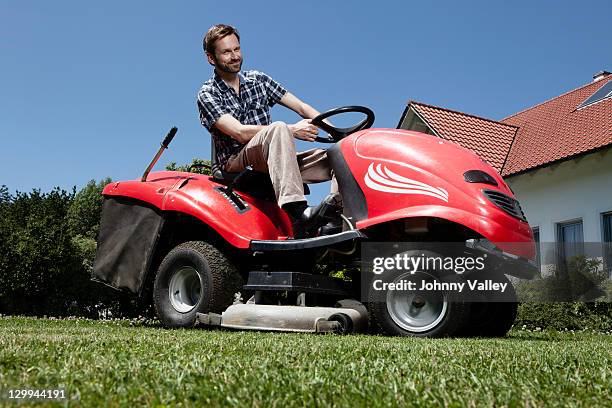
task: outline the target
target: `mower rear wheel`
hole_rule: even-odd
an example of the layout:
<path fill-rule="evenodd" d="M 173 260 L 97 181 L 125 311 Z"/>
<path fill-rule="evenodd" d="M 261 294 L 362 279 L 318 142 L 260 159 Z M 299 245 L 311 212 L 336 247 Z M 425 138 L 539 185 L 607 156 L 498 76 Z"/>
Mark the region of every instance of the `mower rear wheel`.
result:
<path fill-rule="evenodd" d="M 200 241 L 192 241 L 180 244 L 171 250 L 161 263 L 155 277 L 153 292 L 153 300 L 157 315 L 163 325 L 170 328 L 190 327 L 194 325 L 197 313 L 220 313 L 233 303 L 233 295 L 241 290 L 242 280 L 235 266 L 216 248 L 208 243 Z"/>

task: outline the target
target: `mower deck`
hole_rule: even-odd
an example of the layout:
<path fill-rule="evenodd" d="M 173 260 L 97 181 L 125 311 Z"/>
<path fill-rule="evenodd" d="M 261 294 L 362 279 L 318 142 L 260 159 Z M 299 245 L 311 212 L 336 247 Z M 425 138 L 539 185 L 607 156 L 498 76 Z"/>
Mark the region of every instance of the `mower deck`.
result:
<path fill-rule="evenodd" d="M 197 322 L 206 326 L 217 326 L 231 329 L 294 332 L 302 332 L 319 333 L 326 332 L 347 333 L 364 331 L 368 324 L 368 317 L 366 308 L 361 303 L 351 300 L 339 301 L 341 307 L 319 307 L 268 305 L 249 303 L 244 304 L 240 303 L 228 307 L 221 315 L 213 313 L 203 314 L 197 313 Z"/>

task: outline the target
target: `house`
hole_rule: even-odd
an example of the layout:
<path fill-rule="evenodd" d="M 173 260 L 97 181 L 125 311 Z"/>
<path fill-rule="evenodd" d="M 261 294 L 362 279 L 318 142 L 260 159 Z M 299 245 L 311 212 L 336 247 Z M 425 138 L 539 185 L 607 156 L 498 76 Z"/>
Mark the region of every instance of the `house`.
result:
<path fill-rule="evenodd" d="M 534 231 L 534 236 L 539 245 L 538 260 L 544 268 L 555 262 L 553 258 L 559 256 L 548 243 L 553 243 L 565 258 L 578 253 L 592 253 L 604 259 L 605 268 L 612 272 L 612 74 L 605 70 L 594 75 L 592 82 L 498 121 L 413 101 L 408 103 L 398 127 L 428 133 L 457 143 L 475 152 L 501 173 L 519 201 Z"/>

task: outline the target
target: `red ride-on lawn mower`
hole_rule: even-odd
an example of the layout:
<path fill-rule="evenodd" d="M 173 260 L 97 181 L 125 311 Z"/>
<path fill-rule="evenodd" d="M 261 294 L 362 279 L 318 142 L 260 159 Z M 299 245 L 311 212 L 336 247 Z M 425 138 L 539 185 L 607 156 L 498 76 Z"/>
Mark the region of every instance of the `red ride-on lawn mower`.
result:
<path fill-rule="evenodd" d="M 445 256 L 468 253 L 486 258 L 487 268 L 479 273 L 494 283 L 509 283 L 504 274 L 530 278 L 538 272 L 530 262 L 536 254 L 531 230 L 515 198 L 499 174 L 475 154 L 447 140 L 417 132 L 394 129 L 368 129 L 374 122 L 374 113 L 368 108 L 355 106 L 330 110 L 311 121 L 330 135 L 316 140 L 333 144 L 327 153 L 343 198 L 343 213 L 338 215 L 340 228 L 322 228 L 312 238 L 293 239 L 291 219 L 277 206 L 268 176 L 248 169 L 239 174 L 229 174 L 212 167 L 212 176 L 176 171 L 149 172 L 176 132 L 173 127 L 141 180 L 115 182 L 105 186 L 103 211 L 93 278 L 152 300 L 159 319 L 166 327 L 190 327 L 197 323 L 239 329 L 315 332 L 377 331 L 388 334 L 432 337 L 458 335 L 504 336 L 516 318 L 516 300 L 510 283 L 510 297 L 500 301 L 476 301 L 454 292 L 391 291 L 373 296 L 368 280 L 368 268 L 363 249 L 372 243 L 383 243 L 408 257 Z M 408 273 L 411 279 L 465 281 L 471 275 L 445 272 L 429 266 Z M 336 128 L 323 120 L 345 112 L 360 112 L 367 117 L 351 128 Z M 392 270 L 384 272 L 390 282 L 400 282 L 407 274 Z M 409 250 L 399 249 L 398 243 L 411 242 Z"/>

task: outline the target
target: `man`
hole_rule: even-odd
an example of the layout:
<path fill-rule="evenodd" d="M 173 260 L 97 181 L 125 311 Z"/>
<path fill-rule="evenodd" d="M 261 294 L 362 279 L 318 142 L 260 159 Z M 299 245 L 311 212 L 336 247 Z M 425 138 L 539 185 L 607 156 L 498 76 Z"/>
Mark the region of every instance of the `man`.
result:
<path fill-rule="evenodd" d="M 203 45 L 208 62 L 214 67 L 214 76 L 203 85 L 198 94 L 198 105 L 201 123 L 210 131 L 215 145 L 217 166 L 228 172 L 240 172 L 250 165 L 257 171 L 269 173 L 278 203 L 289 215 L 293 221 L 295 237 L 303 237 L 310 231 L 316 228 L 332 209 L 337 210 L 340 201 L 336 182 L 331 173 L 324 149 L 314 149 L 297 153 L 295 147 L 295 139 L 313 142 L 319 130 L 309 121 L 320 113 L 293 95 L 266 74 L 256 71 L 241 71 L 243 59 L 241 52 L 239 34 L 235 28 L 227 25 L 219 24 L 210 28 L 204 38 Z M 320 206 L 308 208 L 303 189 L 303 182 L 311 183 L 332 180 L 331 193 Z M 290 125 L 280 122 L 271 123 L 270 109 L 276 102 L 294 111 L 304 119 Z"/>

